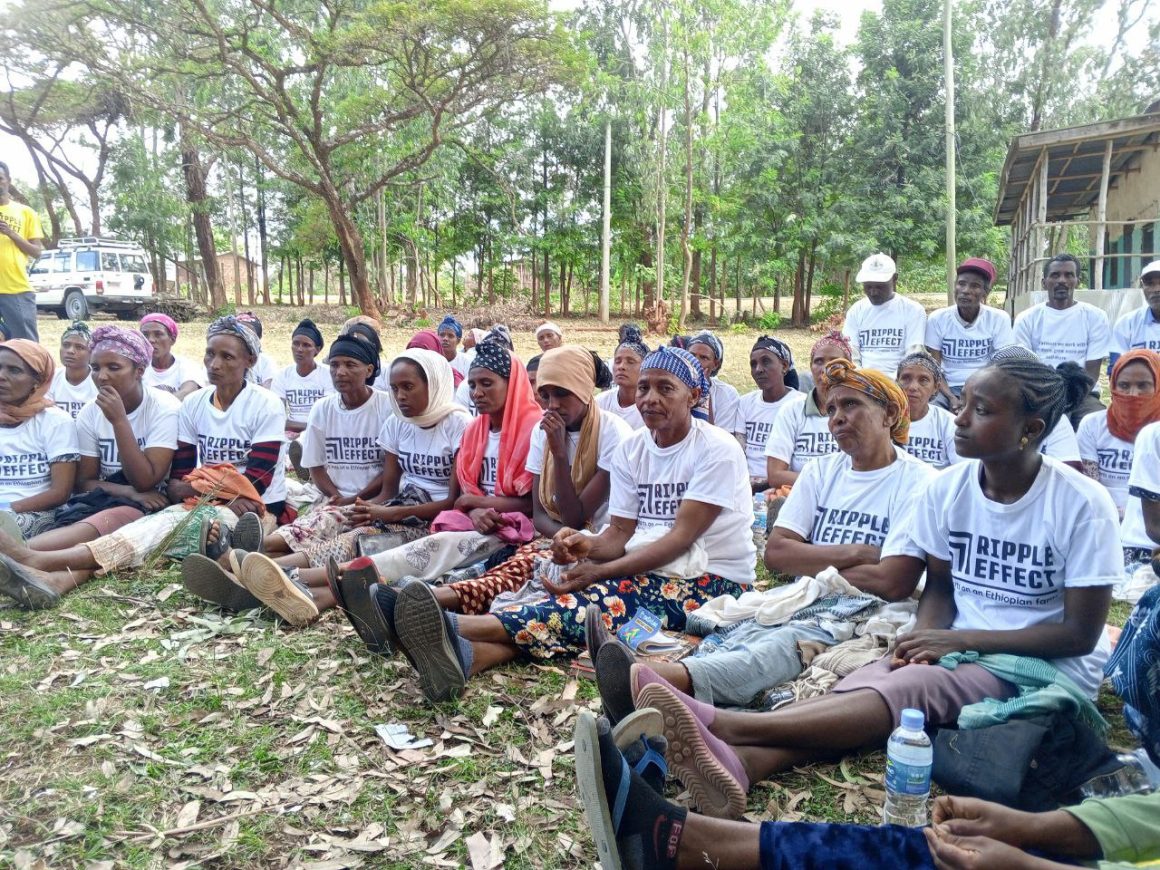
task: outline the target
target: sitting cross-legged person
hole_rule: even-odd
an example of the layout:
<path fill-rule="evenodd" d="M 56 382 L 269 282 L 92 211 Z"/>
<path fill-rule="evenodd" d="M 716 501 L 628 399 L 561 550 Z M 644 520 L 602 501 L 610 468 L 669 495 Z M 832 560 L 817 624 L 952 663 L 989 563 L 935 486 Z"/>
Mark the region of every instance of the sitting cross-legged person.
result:
<path fill-rule="evenodd" d="M 327 609 L 344 604 L 339 582 L 357 585 L 365 575 L 395 580 L 408 576 L 431 581 L 458 567 L 482 560 L 508 543 L 524 543 L 535 534 L 530 518 L 532 477 L 525 469 L 532 430 L 541 417 L 521 362 L 497 341 L 487 340 L 479 345 L 468 378 L 480 415 L 464 429 L 454 467 L 457 491 L 453 509 L 443 510 L 432 525 L 432 533 L 373 555 L 366 564 L 355 559 L 356 574 L 328 559 L 326 568 L 300 568 L 303 553 L 283 558 L 284 565 L 259 552 L 246 555 L 238 579 L 247 589 L 294 625 L 307 625 Z M 392 523 L 426 507 L 404 506 L 395 519 L 386 519 L 383 504 L 355 517 L 370 522 L 374 513 Z M 402 382 L 410 365 L 392 365 L 392 390 L 397 402 L 402 396 Z M 450 366 L 436 353 L 431 369 L 450 373 Z M 455 446 L 440 434 L 440 455 Z M 451 468 L 440 459 L 441 473 Z M 451 494 L 441 500 L 450 508 Z M 362 622 L 355 623 L 363 635 Z M 411 375 L 412 390 L 417 380 Z"/>
<path fill-rule="evenodd" d="M 145 386 L 144 375 L 153 354 L 150 344 L 138 331 L 104 324 L 91 334 L 91 377 L 97 390 L 96 399 L 83 407 L 75 420 L 80 454 L 74 496 L 56 512 L 55 527 L 27 541 L 28 548 L 40 551 L 58 551 L 95 539 L 170 505 L 161 489 L 168 477 L 177 445 L 180 402 L 170 393 Z"/>
<path fill-rule="evenodd" d="M 767 542 L 764 564 L 772 571 L 802 577 L 796 583 L 764 592 L 746 592 L 738 601 L 715 602 L 689 618 L 704 627 L 729 625 L 717 642 L 702 644 L 694 654 L 680 662 L 650 663 L 649 667 L 672 685 L 709 704 L 747 707 L 760 693 L 798 676 L 804 668 L 798 646 L 804 642 L 827 647 L 852 637 L 857 626 L 879 611 L 882 602 L 908 599 L 922 574 L 925 554 L 908 537 L 915 501 L 934 471 L 898 446 L 907 442 L 907 398 L 887 375 L 840 360 L 828 364 L 819 381 L 825 391 L 827 421 L 840 451 L 807 463 L 781 510 Z M 588 636 L 597 682 L 607 715 L 615 722 L 632 711 L 633 653 L 623 645 Z M 831 565 L 842 573 L 839 579 L 814 578 Z"/>
<path fill-rule="evenodd" d="M 916 627 L 897 641 L 891 656 L 851 673 L 828 695 L 791 704 L 769 713 L 723 711 L 683 693 L 641 664 L 634 680 L 634 706 L 661 710 L 673 769 L 706 815 L 738 817 L 745 811 L 749 784 L 799 765 L 886 743 L 904 708 L 919 708 L 932 728 L 954 724 L 964 706 L 988 699 L 1002 702 L 1032 685 L 1049 685 L 1078 699 L 1095 697 L 1110 647 L 1104 627 L 1113 587 L 1122 571 L 1116 508 L 1102 486 L 1039 452 L 1038 445 L 1066 407 L 1067 386 L 1059 372 L 1036 361 L 1006 358 L 978 371 L 965 384 L 962 409 L 956 418 L 956 449 L 967 460 L 937 474 L 918 497 L 910 536 L 926 555 L 926 583 L 920 599 Z"/>
<path fill-rule="evenodd" d="M 210 384 L 186 398 L 179 411 L 177 445 L 166 493 L 172 505 L 91 541 L 50 552 L 34 551 L 0 534 L 0 588 L 29 607 L 54 607 L 60 596 L 89 580 L 94 574 L 141 567 L 154 553 L 180 559 L 205 547 L 204 535 L 215 520 L 229 529 L 247 512 L 259 513 L 270 524 L 284 509 L 285 479 L 280 460 L 286 417 L 281 402 L 271 393 L 246 379 L 260 352 L 260 341 L 252 330 L 232 316 L 216 319 L 207 330 L 205 364 Z"/>
<path fill-rule="evenodd" d="M 741 397 L 738 409 L 739 438 L 746 453 L 753 492 L 762 492 L 769 487 L 766 448 L 775 420 L 792 404 L 805 396 L 795 388 L 799 382 L 794 368 L 790 348 L 778 339 L 763 335 L 758 338 L 750 352 L 750 364 L 751 376 L 757 388 Z"/>
<path fill-rule="evenodd" d="M 76 321 L 66 328 L 61 338 L 59 357 L 61 366 L 56 369 L 48 395 L 57 407 L 68 412 L 74 420 L 85 405 L 97 397 L 97 388 L 93 381 L 90 365 L 92 334 L 88 325 L 82 321 Z"/>
<path fill-rule="evenodd" d="M 538 537 L 518 549 L 512 556 L 478 577 L 435 588 L 435 597 L 445 609 L 467 614 L 486 614 L 498 594 L 520 590 L 532 577 L 535 558 L 548 546 L 548 541 L 564 527 L 600 529 L 608 522 L 609 475 L 616 449 L 632 432 L 626 422 L 600 409 L 592 399 L 595 387 L 593 362 L 589 352 L 573 344 L 543 353 L 538 391 L 545 406 L 543 418 L 533 432 L 526 468 L 532 475 L 533 521 Z M 374 599 L 363 589 L 355 593 L 362 601 L 361 606 L 377 609 L 368 618 L 380 627 L 379 636 L 390 632 L 378 598 L 396 596 L 398 589 L 385 584 Z M 352 615 L 361 613 L 360 606 L 348 598 L 347 605 Z"/>
<path fill-rule="evenodd" d="M 686 351 L 665 347 L 645 358 L 638 384 L 638 407 L 647 426 L 622 442 L 612 461 L 609 503 L 611 523 L 595 537 L 564 528 L 553 541 L 554 562 L 572 566 L 557 580 L 545 579 L 543 599 L 480 616 L 458 616 L 443 611 L 429 586 L 417 583 L 404 584 L 388 617 L 401 650 L 417 669 L 424 694 L 433 701 L 459 695 L 469 677 L 523 655 L 542 660 L 583 650 L 587 610 L 598 609 L 607 631 L 626 623 L 639 608 L 651 611 L 667 628 L 682 629 L 688 612 L 722 594 L 737 595 L 754 580 L 755 553 L 750 530 L 753 519 L 747 467 L 743 451 L 730 434 L 707 423 L 705 403 L 710 386 L 697 360 Z"/>

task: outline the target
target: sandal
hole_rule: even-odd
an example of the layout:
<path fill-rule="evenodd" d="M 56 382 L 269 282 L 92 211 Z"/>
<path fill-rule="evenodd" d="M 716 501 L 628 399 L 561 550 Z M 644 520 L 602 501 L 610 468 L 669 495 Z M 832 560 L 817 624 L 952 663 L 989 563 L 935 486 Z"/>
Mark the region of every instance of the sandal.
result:
<path fill-rule="evenodd" d="M 199 554 L 215 561 L 231 549 L 232 539 L 231 530 L 217 519 L 213 518 L 202 519 L 199 534 Z M 211 543 L 208 538 L 214 522 L 218 524 L 218 539 Z"/>
<path fill-rule="evenodd" d="M 246 512 L 240 517 L 231 533 L 231 537 L 234 545 L 248 552 L 264 553 L 263 541 L 264 533 L 259 516 L 252 512 Z"/>
<path fill-rule="evenodd" d="M 237 582 L 214 560 L 199 554 L 192 554 L 182 561 L 181 568 L 183 584 L 188 591 L 207 601 L 236 612 L 263 607 L 263 603 Z"/>

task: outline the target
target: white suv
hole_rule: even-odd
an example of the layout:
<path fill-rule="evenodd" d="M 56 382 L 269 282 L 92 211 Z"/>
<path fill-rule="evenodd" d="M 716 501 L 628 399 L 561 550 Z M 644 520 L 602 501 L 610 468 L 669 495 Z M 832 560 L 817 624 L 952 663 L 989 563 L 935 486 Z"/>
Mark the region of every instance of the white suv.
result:
<path fill-rule="evenodd" d="M 107 238 L 84 237 L 60 239 L 58 248 L 43 252 L 29 270 L 29 279 L 36 296 L 37 310 L 55 312 L 60 318 L 84 321 L 92 311 L 105 311 L 133 319 L 137 319 L 154 300 L 153 278 L 148 268 L 146 253 L 138 244 Z"/>

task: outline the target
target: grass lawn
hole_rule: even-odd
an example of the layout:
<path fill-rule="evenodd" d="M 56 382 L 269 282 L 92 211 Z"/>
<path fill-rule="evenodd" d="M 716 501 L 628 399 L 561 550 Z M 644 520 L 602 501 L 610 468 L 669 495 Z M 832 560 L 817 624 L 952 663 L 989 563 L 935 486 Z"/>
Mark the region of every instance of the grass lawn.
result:
<path fill-rule="evenodd" d="M 309 630 L 289 630 L 254 614 L 224 615 L 183 592 L 177 570 L 164 565 L 87 584 L 54 611 L 31 613 L 0 607 L 0 866 L 33 867 L 289 866 L 318 868 L 426 867 L 590 868 L 596 859 L 575 794 L 570 737 L 577 709 L 598 707 L 593 684 L 568 678 L 566 666 L 511 665 L 473 681 L 461 702 L 433 708 L 424 702 L 405 662 L 371 657 L 342 617 L 331 612 Z M 750 817 L 878 822 L 884 754 L 876 751 L 836 765 L 815 765 L 757 786 L 750 795 Z M 726 379 L 744 391 L 748 388 L 747 354 L 755 333 L 726 333 Z M 289 333 L 301 312 L 285 311 L 268 317 L 266 346 L 276 359 L 289 364 Z M 400 753 L 386 748 L 373 726 L 398 721 L 435 745 Z M 568 322 L 564 331 L 608 355 L 616 333 L 593 322 Z M 205 321 L 183 324 L 176 352 L 198 358 Z M 1100 705 L 1113 724 L 1113 744 L 1133 746 L 1118 717 L 1119 701 L 1105 693 Z M 54 348 L 64 321 L 41 319 L 42 343 Z M 801 360 L 817 335 L 783 331 Z M 384 338 L 388 350 L 401 349 L 409 332 L 391 329 Z M 517 347 L 526 359 L 535 350 L 531 334 L 517 334 Z M 1122 625 L 1129 608 L 1116 604 L 1111 620 Z M 318 320 L 329 339 L 338 326 Z"/>

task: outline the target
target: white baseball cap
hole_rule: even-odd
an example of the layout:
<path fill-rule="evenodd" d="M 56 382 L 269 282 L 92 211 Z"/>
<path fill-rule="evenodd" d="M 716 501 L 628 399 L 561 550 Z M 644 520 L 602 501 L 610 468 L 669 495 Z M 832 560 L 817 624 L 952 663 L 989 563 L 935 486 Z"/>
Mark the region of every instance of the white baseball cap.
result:
<path fill-rule="evenodd" d="M 1160 273 L 1160 259 L 1153 261 L 1145 266 L 1142 270 L 1140 274 L 1141 279 L 1147 275 L 1151 274 Z"/>
<path fill-rule="evenodd" d="M 875 283 L 887 282 L 897 274 L 897 267 L 893 258 L 886 254 L 880 252 L 872 255 L 864 260 L 855 279 L 857 283 L 871 282 Z"/>

